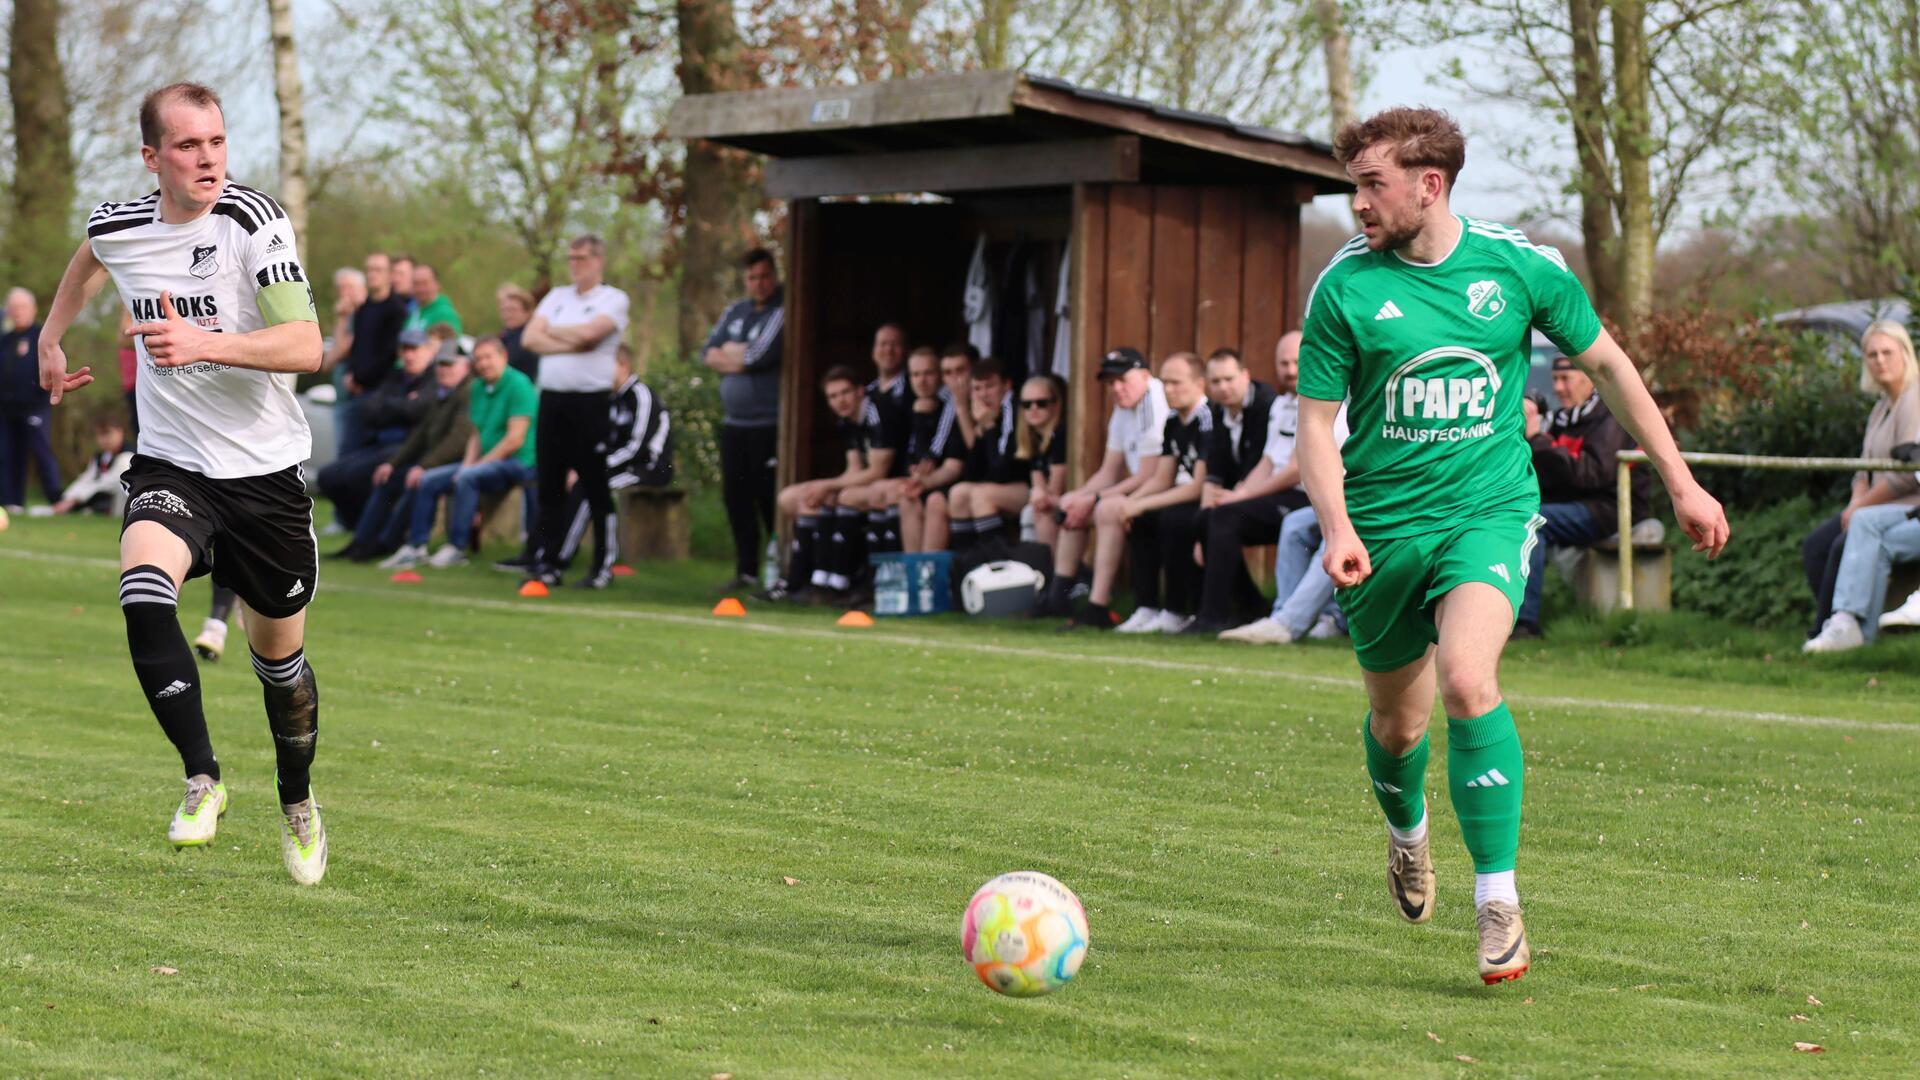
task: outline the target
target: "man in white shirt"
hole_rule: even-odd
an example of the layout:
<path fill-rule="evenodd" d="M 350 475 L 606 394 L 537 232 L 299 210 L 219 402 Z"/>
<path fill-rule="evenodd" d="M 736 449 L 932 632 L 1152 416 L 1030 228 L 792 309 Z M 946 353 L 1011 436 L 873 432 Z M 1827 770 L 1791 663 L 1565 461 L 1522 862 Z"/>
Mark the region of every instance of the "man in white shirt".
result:
<path fill-rule="evenodd" d="M 535 456 L 539 511 L 535 526 L 534 562 L 527 579 L 550 587 L 559 584 L 560 574 L 551 564 L 563 547 L 569 523 L 567 476 L 577 474 L 575 491 L 585 497 L 595 527 L 596 567 L 609 567 L 615 538 L 606 524 L 614 515 L 606 461 L 610 422 L 609 400 L 620 340 L 628 321 L 629 300 L 625 292 L 604 283 L 605 251 L 601 238 L 587 233 L 571 241 L 567 258 L 572 286 L 553 290 L 541 301 L 522 334 L 522 346 L 541 355 Z M 578 588 L 605 589 L 612 575 L 603 568 L 576 582 Z"/>
<path fill-rule="evenodd" d="M 1154 475 L 1164 450 L 1163 441 L 1169 410 L 1162 382 L 1152 377 L 1145 356 L 1137 349 L 1124 346 L 1112 349 L 1102 360 L 1097 377 L 1106 384 L 1116 406 L 1108 425 L 1106 449 L 1101 466 L 1083 484 L 1061 497 L 1056 515 L 1061 526 L 1054 552 L 1054 572 L 1042 605 L 1042 614 L 1068 614 L 1071 587 L 1088 547 L 1096 510 L 1104 501 L 1123 501 Z M 1107 575 L 1117 572 L 1120 550 L 1098 552 L 1098 557 L 1114 561 Z"/>

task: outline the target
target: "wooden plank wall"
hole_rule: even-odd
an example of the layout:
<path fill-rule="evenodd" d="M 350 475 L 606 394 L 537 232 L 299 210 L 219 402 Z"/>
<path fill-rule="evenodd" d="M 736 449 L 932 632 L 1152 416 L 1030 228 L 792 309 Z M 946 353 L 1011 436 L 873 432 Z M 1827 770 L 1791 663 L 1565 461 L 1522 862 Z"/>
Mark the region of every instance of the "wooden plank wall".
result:
<path fill-rule="evenodd" d="M 1076 363 L 1070 423 L 1076 482 L 1097 467 L 1104 451 L 1105 423 L 1112 410 L 1107 394 L 1094 376 L 1101 358 L 1110 347 L 1129 345 L 1144 351 L 1155 366 L 1170 352 L 1192 350 L 1203 356 L 1222 345 L 1239 348 L 1257 379 L 1272 380 L 1274 348 L 1282 334 L 1295 326 L 1301 285 L 1297 277 L 1300 208 L 1293 191 L 1262 188 L 1084 184 L 1076 186 L 1073 306 Z"/>

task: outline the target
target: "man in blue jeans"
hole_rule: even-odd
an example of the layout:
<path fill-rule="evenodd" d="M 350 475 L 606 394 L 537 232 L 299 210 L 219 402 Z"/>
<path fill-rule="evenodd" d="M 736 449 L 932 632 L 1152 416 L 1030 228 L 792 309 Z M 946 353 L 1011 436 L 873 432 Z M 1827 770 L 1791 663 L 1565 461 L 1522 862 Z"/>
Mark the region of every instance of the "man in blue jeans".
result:
<path fill-rule="evenodd" d="M 1594 388 L 1592 380 L 1565 356 L 1552 362 L 1553 391 L 1561 407 L 1545 415 L 1530 399 L 1526 407 L 1527 436 L 1541 489 L 1540 515 L 1545 522 L 1529 555 L 1524 598 L 1512 636 L 1516 638 L 1539 638 L 1544 566 L 1548 546 L 1586 547 L 1617 533 L 1617 453 L 1637 446 Z M 1638 469 L 1632 477 L 1632 518 L 1636 522 L 1650 515 L 1651 476 L 1647 469 Z"/>
<path fill-rule="evenodd" d="M 424 552 L 431 533 L 436 505 L 441 497 L 451 494 L 446 517 L 446 541 L 425 562 L 440 569 L 464 564 L 481 495 L 518 489 L 533 480 L 534 429 L 539 393 L 525 374 L 509 366 L 506 348 L 496 336 L 475 343 L 473 362 L 476 379 L 470 391 L 469 408 L 473 427 L 461 462 L 427 471 L 413 502 L 408 548 L 418 557 Z"/>
<path fill-rule="evenodd" d="M 1322 565 L 1324 543 L 1315 512 L 1311 506 L 1290 512 L 1282 522 L 1276 550 L 1275 569 L 1276 597 L 1271 613 L 1257 621 L 1220 633 L 1219 639 L 1252 644 L 1288 644 L 1306 637 L 1325 638 L 1339 635 L 1342 624 L 1334 601 L 1335 586 Z"/>

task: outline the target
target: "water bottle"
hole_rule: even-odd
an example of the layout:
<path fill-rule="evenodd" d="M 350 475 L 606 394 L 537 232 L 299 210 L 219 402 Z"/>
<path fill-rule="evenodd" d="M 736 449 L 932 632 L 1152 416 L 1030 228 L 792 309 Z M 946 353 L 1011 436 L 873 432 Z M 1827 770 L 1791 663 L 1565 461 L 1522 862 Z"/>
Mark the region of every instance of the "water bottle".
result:
<path fill-rule="evenodd" d="M 761 582 L 764 589 L 770 590 L 777 584 L 780 574 L 780 568 L 778 536 L 769 537 L 765 550 L 761 571 Z"/>

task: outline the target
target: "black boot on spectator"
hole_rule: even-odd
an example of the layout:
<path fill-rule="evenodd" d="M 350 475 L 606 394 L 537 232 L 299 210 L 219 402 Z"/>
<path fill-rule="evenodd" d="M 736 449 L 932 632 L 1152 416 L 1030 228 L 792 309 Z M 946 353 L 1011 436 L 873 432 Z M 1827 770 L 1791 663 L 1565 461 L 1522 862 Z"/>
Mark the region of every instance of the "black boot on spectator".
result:
<path fill-rule="evenodd" d="M 1089 601 L 1082 606 L 1076 614 L 1059 628 L 1063 631 L 1070 631 L 1079 629 L 1112 630 L 1120 621 L 1107 605 L 1093 603 Z"/>

